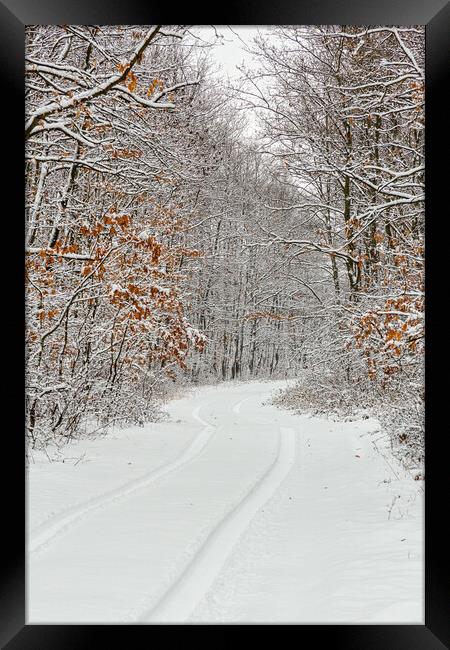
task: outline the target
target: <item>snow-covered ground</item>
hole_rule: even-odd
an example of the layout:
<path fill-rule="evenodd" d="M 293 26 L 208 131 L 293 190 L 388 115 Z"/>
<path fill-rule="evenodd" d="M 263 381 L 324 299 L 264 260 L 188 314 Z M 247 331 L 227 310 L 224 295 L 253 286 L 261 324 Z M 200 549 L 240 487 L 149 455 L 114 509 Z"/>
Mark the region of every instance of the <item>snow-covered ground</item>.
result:
<path fill-rule="evenodd" d="M 79 441 L 64 448 L 59 462 L 51 462 L 36 452 L 28 471 L 28 507 L 27 623 L 178 622 L 424 623 L 423 508 L 423 481 L 413 481 L 388 454 L 377 420 L 369 419 L 342 423 L 296 415 L 266 404 L 271 393 L 285 382 L 250 382 L 199 388 L 168 406 L 169 421 L 115 432 L 106 437 Z"/>

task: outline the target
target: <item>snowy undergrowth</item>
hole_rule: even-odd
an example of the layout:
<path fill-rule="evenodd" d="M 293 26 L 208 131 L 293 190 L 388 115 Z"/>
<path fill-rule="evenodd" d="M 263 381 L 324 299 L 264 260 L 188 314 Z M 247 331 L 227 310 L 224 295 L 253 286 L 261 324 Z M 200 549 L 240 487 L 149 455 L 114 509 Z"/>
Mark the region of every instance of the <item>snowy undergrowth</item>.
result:
<path fill-rule="evenodd" d="M 84 415 L 75 429 L 70 435 L 59 435 L 54 433 L 33 441 L 28 439 L 26 449 L 26 461 L 27 465 L 35 463 L 36 459 L 40 461 L 46 459 L 51 462 L 59 462 L 76 464 L 83 461 L 83 455 L 72 455 L 71 449 L 76 450 L 80 443 L 94 441 L 109 436 L 114 436 L 119 432 L 134 429 L 143 430 L 148 426 L 169 421 L 167 405 L 190 394 L 192 386 L 180 383 L 165 382 L 147 403 L 142 402 L 143 406 L 135 412 L 129 401 L 130 409 L 128 414 L 121 416 L 110 413 L 102 417 L 95 417 L 88 413 Z"/>
<path fill-rule="evenodd" d="M 417 396 L 417 392 L 393 385 L 389 388 L 381 389 L 368 381 L 360 380 L 354 383 L 349 382 L 343 377 L 339 380 L 335 374 L 318 376 L 311 371 L 305 371 L 297 381 L 277 391 L 271 401 L 275 405 L 302 414 L 308 413 L 314 416 L 324 416 L 333 421 L 344 422 L 373 418 L 378 420 L 391 454 L 409 471 L 415 480 L 424 480 L 424 404 Z"/>

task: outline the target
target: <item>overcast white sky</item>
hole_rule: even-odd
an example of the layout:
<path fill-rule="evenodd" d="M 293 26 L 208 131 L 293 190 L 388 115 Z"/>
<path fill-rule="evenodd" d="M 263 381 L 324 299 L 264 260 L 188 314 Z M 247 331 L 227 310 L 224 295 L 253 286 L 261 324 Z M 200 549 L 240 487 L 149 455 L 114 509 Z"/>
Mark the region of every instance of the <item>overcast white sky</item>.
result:
<path fill-rule="evenodd" d="M 251 54 L 245 51 L 246 45 L 251 46 L 254 37 L 259 33 L 263 34 L 268 31 L 269 27 L 265 26 L 213 25 L 215 26 L 197 26 L 192 29 L 193 33 L 199 36 L 208 43 L 214 43 L 214 47 L 210 49 L 211 58 L 221 67 L 217 71 L 218 76 L 229 78 L 231 83 L 238 79 L 241 75 L 237 68 L 244 62 L 246 67 L 251 69 L 255 63 Z M 247 126 L 244 131 L 245 136 L 252 138 L 255 134 L 257 126 L 256 113 L 250 109 L 246 111 Z"/>
<path fill-rule="evenodd" d="M 251 45 L 254 37 L 258 32 L 265 32 L 266 26 L 218 26 L 197 26 L 193 31 L 209 42 L 218 42 L 211 51 L 213 57 L 222 68 L 224 73 L 232 79 L 239 76 L 236 66 L 240 65 L 244 61 L 246 65 L 252 66 L 252 57 L 244 51 L 245 44 Z M 216 39 L 216 33 L 224 38 Z"/>

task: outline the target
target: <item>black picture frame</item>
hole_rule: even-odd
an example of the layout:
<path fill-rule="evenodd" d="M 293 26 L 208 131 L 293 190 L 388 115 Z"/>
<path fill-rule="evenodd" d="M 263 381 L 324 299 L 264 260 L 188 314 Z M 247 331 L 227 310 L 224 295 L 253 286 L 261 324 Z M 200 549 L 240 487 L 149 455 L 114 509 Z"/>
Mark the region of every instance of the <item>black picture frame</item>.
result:
<path fill-rule="evenodd" d="M 444 100 L 449 62 L 450 24 L 450 5 L 443 0 L 385 0 L 352 2 L 348 0 L 306 0 L 278 3 L 268 1 L 225 4 L 207 12 L 188 4 L 174 12 L 162 11 L 162 5 L 148 7 L 133 0 L 0 0 L 0 67 L 2 78 L 2 149 L 8 160 L 2 173 L 4 241 L 2 249 L 9 255 L 2 295 L 3 321 L 7 326 L 3 352 L 13 351 L 12 363 L 3 363 L 3 375 L 7 378 L 5 415 L 9 415 L 9 424 L 3 428 L 3 473 L 6 477 L 3 514 L 3 557 L 5 561 L 0 594 L 0 644 L 8 650 L 94 648 L 115 643 L 125 648 L 147 647 L 155 639 L 153 625 L 25 625 L 25 499 L 23 415 L 24 411 L 23 302 L 23 249 L 24 221 L 19 206 L 23 205 L 23 150 L 22 146 L 24 109 L 24 27 L 29 24 L 151 24 L 155 23 L 206 24 L 369 24 L 426 25 L 426 316 L 427 328 L 426 361 L 426 464 L 425 625 L 289 625 L 300 643 L 351 650 L 437 650 L 450 646 L 450 603 L 445 569 L 448 565 L 449 543 L 443 529 L 448 508 L 448 473 L 445 445 L 448 434 L 445 424 L 445 371 L 440 380 L 439 369 L 446 371 L 444 356 L 447 339 L 446 323 L 442 312 L 448 292 L 443 291 L 441 280 L 449 254 L 446 227 L 447 163 L 440 156 L 444 137 L 448 132 L 448 104 Z M 206 631 L 217 625 L 181 625 L 189 631 L 183 640 L 190 640 L 191 630 Z M 224 642 L 236 625 L 221 625 Z M 280 625 L 262 624 L 264 635 Z M 239 624 L 254 633 L 261 625 Z M 12 207 L 6 208 L 8 198 Z"/>

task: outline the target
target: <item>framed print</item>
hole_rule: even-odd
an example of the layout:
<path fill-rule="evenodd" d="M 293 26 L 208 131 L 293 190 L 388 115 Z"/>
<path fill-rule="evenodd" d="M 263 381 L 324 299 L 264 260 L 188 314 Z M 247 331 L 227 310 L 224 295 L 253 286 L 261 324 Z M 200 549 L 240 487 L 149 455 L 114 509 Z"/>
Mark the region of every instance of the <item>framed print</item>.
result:
<path fill-rule="evenodd" d="M 444 97 L 448 67 L 450 12 L 443 0 L 412 7 L 406 0 L 357 6 L 346 1 L 234 7 L 207 17 L 192 8 L 172 14 L 136 3 L 0 1 L 5 147 L 5 245 L 4 320 L 9 327 L 4 351 L 18 343 L 6 364 L 9 425 L 4 427 L 6 476 L 1 641 L 8 650 L 94 647 L 111 641 L 137 648 L 153 640 L 154 625 L 196 629 L 248 627 L 265 632 L 293 626 L 301 641 L 348 649 L 440 650 L 450 645 L 448 585 L 444 578 L 448 543 L 442 531 L 447 489 L 444 380 L 445 318 L 446 180 L 439 154 L 448 119 Z"/>

